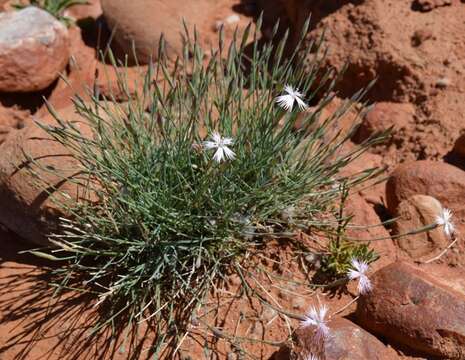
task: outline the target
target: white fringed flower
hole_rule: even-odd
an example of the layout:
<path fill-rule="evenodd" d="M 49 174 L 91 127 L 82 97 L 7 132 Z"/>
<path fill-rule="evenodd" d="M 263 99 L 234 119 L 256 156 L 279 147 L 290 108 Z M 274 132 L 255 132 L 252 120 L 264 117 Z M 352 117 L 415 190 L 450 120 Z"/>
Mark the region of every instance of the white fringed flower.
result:
<path fill-rule="evenodd" d="M 225 159 L 233 160 L 236 154 L 228 147 L 233 145 L 233 138 L 224 138 L 217 132 L 213 132 L 209 141 L 204 141 L 203 144 L 204 148 L 208 150 L 212 149 L 216 149 L 213 159 L 219 163 Z"/>
<path fill-rule="evenodd" d="M 288 111 L 292 111 L 292 110 L 296 101 L 298 106 L 301 111 L 306 110 L 308 106 L 302 99 L 303 95 L 296 89 L 289 85 L 286 85 L 284 90 L 286 94 L 277 97 L 276 100 L 277 104 L 285 110 Z"/>
<path fill-rule="evenodd" d="M 308 354 L 305 358 L 305 360 L 319 360 L 319 359 L 316 355 L 312 354 Z"/>
<path fill-rule="evenodd" d="M 318 309 L 312 306 L 309 310 L 305 316 L 305 320 L 302 321 L 301 324 L 302 327 L 315 326 L 315 339 L 316 343 L 320 343 L 326 339 L 329 335 L 330 331 L 325 318 L 328 311 L 327 305 L 323 305 Z"/>
<path fill-rule="evenodd" d="M 366 274 L 369 266 L 366 262 L 357 260 L 358 259 L 352 259 L 351 263 L 353 268 L 349 270 L 347 274 L 348 278 L 351 280 L 359 279 L 358 287 L 357 288 L 360 295 L 363 295 L 371 291 L 373 287 L 371 282 Z"/>
<path fill-rule="evenodd" d="M 436 224 L 439 226 L 443 226 L 443 230 L 446 235 L 451 239 L 452 235 L 455 231 L 455 226 L 451 220 L 453 215 L 451 211 L 448 209 L 443 208 L 441 214 L 436 217 Z"/>

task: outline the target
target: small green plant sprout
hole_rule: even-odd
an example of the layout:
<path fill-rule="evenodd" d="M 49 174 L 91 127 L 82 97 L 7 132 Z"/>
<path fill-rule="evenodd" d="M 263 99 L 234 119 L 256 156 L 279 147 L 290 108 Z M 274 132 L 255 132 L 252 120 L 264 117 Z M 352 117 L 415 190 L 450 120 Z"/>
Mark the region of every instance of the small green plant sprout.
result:
<path fill-rule="evenodd" d="M 58 125 L 43 127 L 55 140 L 69 149 L 80 164 L 80 176 L 72 181 L 94 197 L 91 202 L 61 203 L 67 216 L 61 223 L 61 231 L 50 235 L 55 259 L 63 261 L 63 265 L 54 272 L 64 280 L 58 286 L 62 289 L 74 286 L 73 279 L 81 279 L 78 283 L 82 288 L 101 292 L 99 304 L 104 309 L 98 328 L 111 325 L 120 317 L 132 325 L 150 319 L 163 337 L 156 347 L 164 347 L 171 333 L 174 340 L 194 313 L 201 309 L 212 289 L 220 286 L 226 274 L 233 272 L 251 249 L 256 250 L 277 238 L 293 243 L 295 229 L 317 227 L 322 215 L 331 213 L 335 202 L 339 201 L 341 190 L 332 188 L 333 180 L 340 170 L 381 139 L 374 137 L 342 154 L 340 149 L 353 133 L 328 135 L 328 128 L 362 100 L 365 92 L 361 91 L 343 103 L 330 118 L 319 121 L 320 112 L 334 99 L 338 73 L 321 68 L 322 56 L 317 56 L 309 68 L 304 64 L 310 50 L 322 52 L 321 42 L 316 42 L 304 52 L 298 50 L 286 57 L 284 53 L 287 35 L 276 46 L 272 43 L 260 44 L 256 33 L 250 43 L 250 26 L 240 39 L 236 39 L 226 49 L 221 33 L 218 50 L 205 53 L 195 41 L 186 41 L 185 55 L 173 64 L 165 55 L 163 40 L 160 45 L 158 62 L 149 66 L 134 98 L 124 104 L 93 96 L 90 102 L 80 98 L 75 98 L 75 109 L 89 126 L 91 135 L 83 135 L 76 126 L 53 111 Z M 371 263 L 376 257 L 366 244 L 359 247 L 332 241 L 326 267 L 336 274 L 346 274 L 352 257 Z M 348 189 L 377 175 L 376 168 L 362 174 L 342 179 Z M 343 232 L 343 224 L 323 223 L 318 227 L 329 234 Z M 121 89 L 128 89 L 126 77 L 120 76 Z M 41 184 L 48 190 L 52 184 Z M 310 109 L 307 104 L 318 104 Z"/>
<path fill-rule="evenodd" d="M 28 0 L 28 4 L 18 3 L 14 5 L 17 9 L 21 9 L 30 6 L 35 6 L 40 8 L 48 12 L 56 18 L 64 23 L 68 26 L 73 22 L 73 19 L 69 17 L 64 15 L 65 10 L 70 7 L 74 5 L 83 4 L 88 4 L 88 0 Z"/>
<path fill-rule="evenodd" d="M 363 243 L 352 241 L 346 238 L 346 234 L 347 228 L 351 226 L 351 217 L 345 216 L 344 211 L 345 205 L 350 193 L 350 188 L 346 183 L 342 182 L 338 187 L 340 192 L 340 199 L 338 203 L 338 208 L 335 213 L 336 219 L 336 225 L 334 231 L 328 234 L 329 240 L 328 247 L 326 252 L 322 258 L 322 271 L 331 278 L 335 279 L 339 279 L 346 276 L 354 266 L 353 261 L 354 259 L 367 265 L 377 260 L 379 257 L 374 250 L 370 248 L 368 243 Z"/>

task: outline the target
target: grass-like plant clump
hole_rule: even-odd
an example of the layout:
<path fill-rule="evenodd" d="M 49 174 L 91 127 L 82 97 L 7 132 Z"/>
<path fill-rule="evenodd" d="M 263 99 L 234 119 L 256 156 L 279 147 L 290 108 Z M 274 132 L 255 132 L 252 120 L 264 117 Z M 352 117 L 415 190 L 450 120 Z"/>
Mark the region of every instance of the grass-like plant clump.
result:
<path fill-rule="evenodd" d="M 100 302 L 106 304 L 102 324 L 109 324 L 122 313 L 134 324 L 149 317 L 177 327 L 181 318 L 187 319 L 202 303 L 213 285 L 218 283 L 251 248 L 258 249 L 270 239 L 278 237 L 291 241 L 294 229 L 316 228 L 329 233 L 337 231 L 332 212 L 336 212 L 342 182 L 349 188 L 373 175 L 373 170 L 350 178 L 340 178 L 337 173 L 377 139 L 372 139 L 344 153 L 340 149 L 352 134 L 330 133 L 328 129 L 361 99 L 363 91 L 355 95 L 323 122 L 318 116 L 333 98 L 338 74 L 320 69 L 323 53 L 320 42 L 313 44 L 306 53 L 296 51 L 290 56 L 284 57 L 286 37 L 276 46 L 271 43 L 259 45 L 256 34 L 250 45 L 248 29 L 240 40 L 234 41 L 227 50 L 220 35 L 219 51 L 205 54 L 195 41 L 186 43 L 185 56 L 173 64 L 165 57 L 163 42 L 159 50 L 159 61 L 149 67 L 136 98 L 126 103 L 116 103 L 95 94 L 90 102 L 77 98 L 74 105 L 90 129 L 90 135 L 81 133 L 76 126 L 56 114 L 57 126 L 44 128 L 58 141 L 71 150 L 81 165 L 81 175 L 75 179 L 90 195 L 92 201 L 66 205 L 67 219 L 62 220 L 62 232 L 50 236 L 56 247 L 47 257 L 66 261 L 56 272 L 64 277 L 60 287 L 67 287 L 74 278 L 85 278 L 84 288 L 101 291 Z M 312 64 L 303 64 L 310 51 L 318 50 Z M 120 87 L 130 95 L 124 73 L 120 78 Z M 309 110 L 309 103 L 319 104 Z"/>

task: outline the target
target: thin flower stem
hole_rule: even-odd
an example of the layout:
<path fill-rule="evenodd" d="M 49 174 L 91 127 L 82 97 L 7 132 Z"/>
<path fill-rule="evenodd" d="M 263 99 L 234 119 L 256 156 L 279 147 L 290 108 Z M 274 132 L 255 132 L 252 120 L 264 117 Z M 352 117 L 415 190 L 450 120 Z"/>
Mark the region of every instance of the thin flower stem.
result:
<path fill-rule="evenodd" d="M 348 230 L 349 229 L 364 229 L 380 227 L 394 223 L 401 218 L 399 217 L 395 217 L 397 218 L 390 219 L 376 224 L 368 225 L 362 225 L 351 223 L 347 225 Z M 306 224 L 309 226 L 314 226 L 337 225 L 337 221 L 333 221 L 315 222 L 310 221 Z"/>
<path fill-rule="evenodd" d="M 173 356 L 175 356 L 184 342 L 187 337 L 189 333 L 189 331 L 186 331 L 184 335 L 178 343 L 173 353 Z"/>
<path fill-rule="evenodd" d="M 330 316 L 331 318 L 338 314 L 343 312 L 343 311 L 349 307 L 354 303 L 361 297 L 359 296 L 357 296 L 348 303 L 341 308 L 335 312 Z"/>
<path fill-rule="evenodd" d="M 200 323 L 206 327 L 211 331 L 213 336 L 231 341 L 231 343 L 236 344 L 243 341 L 247 342 L 256 343 L 262 343 L 276 347 L 280 347 L 285 343 L 283 342 L 274 341 L 268 340 L 256 339 L 245 337 L 231 336 L 233 335 L 228 334 L 214 326 L 210 325 L 206 322 L 204 320 L 198 319 Z"/>
<path fill-rule="evenodd" d="M 435 261 L 439 259 L 451 248 L 457 243 L 458 239 L 456 236 L 455 239 L 440 253 L 436 256 L 429 260 L 423 262 L 421 263 L 428 264 Z"/>
<path fill-rule="evenodd" d="M 404 238 L 404 237 L 421 233 L 431 230 L 435 229 L 438 225 L 436 224 L 432 224 L 413 230 L 400 234 L 382 237 L 370 239 L 360 239 L 349 237 L 343 237 L 344 240 L 352 241 L 367 242 L 378 241 L 392 239 Z"/>
<path fill-rule="evenodd" d="M 295 319 L 300 321 L 304 321 L 306 318 L 303 316 L 299 314 L 293 313 L 285 310 L 279 307 L 273 305 L 269 303 L 267 299 L 255 289 L 250 286 L 243 275 L 241 270 L 237 267 L 240 278 L 241 277 L 243 285 L 245 285 L 247 289 L 257 296 L 262 303 L 263 303 L 274 310 L 290 318 Z"/>

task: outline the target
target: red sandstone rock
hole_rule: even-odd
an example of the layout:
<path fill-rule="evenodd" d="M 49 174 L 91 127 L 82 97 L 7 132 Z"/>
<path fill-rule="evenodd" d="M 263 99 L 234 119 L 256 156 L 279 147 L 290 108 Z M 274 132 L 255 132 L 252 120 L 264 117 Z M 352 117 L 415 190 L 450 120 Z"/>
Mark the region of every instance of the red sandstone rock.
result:
<path fill-rule="evenodd" d="M 414 195 L 420 194 L 432 196 L 439 200 L 444 207 L 448 207 L 457 212 L 463 209 L 463 200 L 465 197 L 465 172 L 454 166 L 441 162 L 425 160 L 405 163 L 398 166 L 391 175 L 386 185 L 386 197 L 388 209 L 393 213 L 395 213 L 400 202 L 409 198 Z"/>
<path fill-rule="evenodd" d="M 100 97 L 105 98 L 111 101 L 122 102 L 137 98 L 142 98 L 144 83 L 147 69 L 139 67 L 116 68 L 110 65 L 98 63 L 97 65 L 98 77 L 95 82 L 95 89 Z"/>
<path fill-rule="evenodd" d="M 102 10 L 100 0 L 88 0 L 82 4 L 77 4 L 72 6 L 68 8 L 64 11 L 64 15 L 72 18 L 78 21 L 87 19 L 91 18 L 97 20 L 102 14 Z"/>
<path fill-rule="evenodd" d="M 84 34 L 80 27 L 74 26 L 69 29 L 71 61 L 69 63 L 66 76 L 59 78 L 50 95 L 48 96 L 47 101 L 54 109 L 59 110 L 65 109 L 72 106 L 72 98 L 78 96 L 86 101 L 90 101 L 89 91 L 93 88 L 95 78 L 97 63 L 95 49 L 84 42 Z M 38 112 L 38 117 L 43 117 L 48 115 L 47 107 L 43 106 Z"/>
<path fill-rule="evenodd" d="M 16 108 L 7 108 L 0 106 L 0 145 L 4 142 L 6 138 L 10 133 L 20 129 L 27 125 L 31 122 L 31 118 L 29 112 L 24 110 L 20 110 Z"/>
<path fill-rule="evenodd" d="M 431 196 L 421 195 L 415 195 L 410 198 L 401 202 L 398 207 L 395 215 L 400 218 L 394 223 L 394 234 L 403 234 L 435 223 L 436 217 L 440 215 L 442 211 L 442 206 L 440 202 Z M 417 234 L 396 238 L 394 241 L 398 248 L 400 249 L 411 258 L 416 260 L 420 260 L 426 257 L 430 258 L 445 248 L 446 248 L 450 241 L 445 234 L 441 226 L 426 232 L 421 232 Z"/>
<path fill-rule="evenodd" d="M 346 235 L 351 238 L 368 241 L 370 240 L 384 238 L 384 240 L 373 241 L 369 242 L 370 248 L 374 249 L 380 257 L 375 263 L 371 265 L 371 270 L 376 270 L 387 265 L 396 259 L 397 250 L 388 232 L 383 225 L 380 225 L 381 221 L 371 205 L 368 204 L 360 194 L 356 193 L 349 197 L 346 203 L 345 214 L 347 216 L 352 216 L 351 225 L 354 226 L 366 226 L 366 228 L 354 228 L 348 227 Z"/>
<path fill-rule="evenodd" d="M 329 360 L 358 360 L 362 359 L 377 360 L 392 360 L 399 359 L 395 351 L 387 347 L 374 336 L 351 322 L 343 318 L 338 318 L 329 322 L 331 334 L 329 338 L 325 341 L 324 352 L 324 359 Z M 300 328 L 295 331 L 296 354 L 305 355 L 312 347 L 311 341 L 313 336 L 310 328 Z"/>
<path fill-rule="evenodd" d="M 401 130 L 405 130 L 413 121 L 413 117 L 415 113 L 415 108 L 410 104 L 401 104 L 385 102 L 381 102 L 374 105 L 372 109 L 367 113 L 354 137 L 355 142 L 359 143 L 378 133 L 383 132 L 391 128 L 392 132 L 391 135 L 397 135 Z"/>
<path fill-rule="evenodd" d="M 68 33 L 66 27 L 47 12 L 36 7 L 29 7 L 22 10 L 0 14 L 0 92 L 29 92 L 43 90 L 53 82 L 65 68 L 69 58 L 69 46 Z"/>
<path fill-rule="evenodd" d="M 11 134 L 1 146 L 0 171 L 0 222 L 24 238 L 40 245 L 48 245 L 46 234 L 55 229 L 58 217 L 63 215 L 63 210 L 55 202 L 61 203 L 69 201 L 59 193 L 65 193 L 75 200 L 79 198 L 78 185 L 68 181 L 70 177 L 78 174 L 80 169 L 79 163 L 74 159 L 66 148 L 56 141 L 35 123 L 22 129 Z M 88 130 L 82 121 L 82 117 L 75 113 L 73 108 L 69 108 L 59 114 L 68 121 L 81 120 L 74 124 L 84 132 Z M 34 170 L 44 183 L 40 183 L 30 170 L 31 164 L 31 158 L 48 171 L 35 166 Z M 40 120 L 41 125 L 58 125 L 50 115 Z M 59 191 L 54 192 L 52 197 L 45 189 L 43 184 L 58 186 Z M 55 175 L 50 171 L 57 170 L 62 175 Z"/>
<path fill-rule="evenodd" d="M 445 281 L 441 280 L 418 268 L 403 262 L 398 262 L 390 265 L 380 270 L 371 277 L 373 285 L 373 291 L 359 300 L 357 308 L 357 318 L 360 324 L 365 328 L 388 339 L 425 354 L 429 355 L 458 360 L 465 358 L 465 293 L 449 286 Z"/>
<path fill-rule="evenodd" d="M 101 0 L 103 13 L 108 25 L 114 33 L 114 39 L 123 52 L 131 57 L 135 53 L 140 64 L 147 64 L 151 58 L 155 61 L 158 57 L 158 49 L 162 33 L 165 41 L 166 53 L 170 58 L 183 55 L 183 48 L 185 40 L 184 20 L 193 39 L 194 25 L 199 35 L 199 42 L 205 50 L 217 46 L 218 42 L 216 30 L 213 34 L 211 29 L 216 29 L 217 22 L 222 22 L 234 14 L 230 6 L 226 7 L 223 1 L 199 0 L 195 1 L 175 0 L 168 1 L 160 0 Z M 234 22 L 240 28 L 244 27 L 244 22 Z"/>

